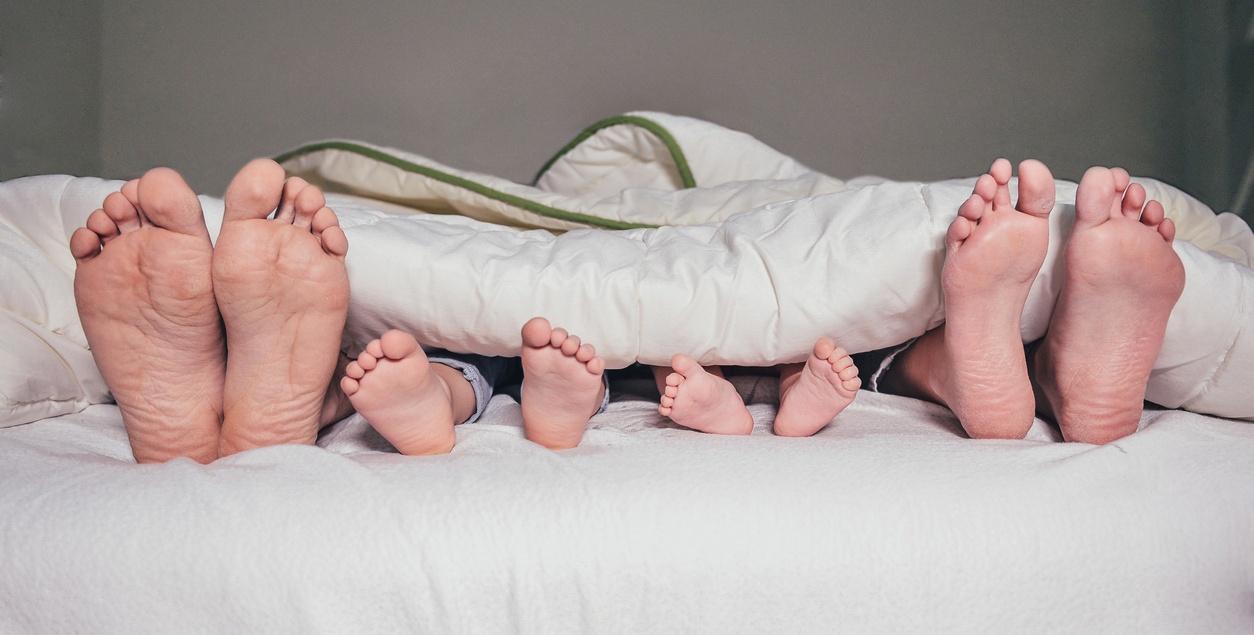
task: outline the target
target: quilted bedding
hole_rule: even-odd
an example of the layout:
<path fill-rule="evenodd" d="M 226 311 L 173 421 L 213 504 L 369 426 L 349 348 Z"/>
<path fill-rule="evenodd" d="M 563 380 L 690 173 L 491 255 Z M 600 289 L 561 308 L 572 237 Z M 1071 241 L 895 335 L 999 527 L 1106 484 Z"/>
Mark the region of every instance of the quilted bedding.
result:
<path fill-rule="evenodd" d="M 817 173 L 749 136 L 707 122 L 656 113 L 635 113 L 593 125 L 547 164 L 531 186 L 460 170 L 406 152 L 351 142 L 320 142 L 278 157 L 288 171 L 325 187 L 349 238 L 352 298 L 344 348 L 355 351 L 386 328 L 406 328 L 427 345 L 503 356 L 519 350 L 519 326 L 533 315 L 544 315 L 593 342 L 612 368 L 638 361 L 660 364 L 682 350 L 707 363 L 762 365 L 803 359 L 816 337 L 830 334 L 852 352 L 900 344 L 942 322 L 944 312 L 939 283 L 944 231 L 971 190 L 973 178 L 930 183 L 889 181 L 870 177 L 844 181 Z M 73 306 L 68 236 L 118 183 L 49 175 L 0 184 L 4 276 L 1 336 L 7 341 L 1 373 L 8 425 L 77 410 L 108 399 L 88 352 Z M 1181 191 L 1153 180 L 1138 179 L 1180 227 L 1175 247 L 1186 265 L 1187 286 L 1172 319 L 1146 395 L 1157 404 L 1227 417 L 1254 418 L 1254 335 L 1246 332 L 1254 312 L 1254 235 L 1238 217 L 1215 213 Z M 1050 253 L 1028 301 L 1022 327 L 1024 342 L 1043 335 L 1060 281 L 1060 252 L 1073 217 L 1074 184 L 1059 182 Z M 202 196 L 210 227 L 216 230 L 222 201 Z"/>

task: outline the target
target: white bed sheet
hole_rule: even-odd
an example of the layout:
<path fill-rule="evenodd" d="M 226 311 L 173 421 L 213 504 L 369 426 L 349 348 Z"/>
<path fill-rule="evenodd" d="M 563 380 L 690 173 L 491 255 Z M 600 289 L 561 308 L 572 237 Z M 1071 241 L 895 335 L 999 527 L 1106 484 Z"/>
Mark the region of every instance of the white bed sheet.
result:
<path fill-rule="evenodd" d="M 357 416 L 324 431 L 319 447 L 283 446 L 250 451 L 203 466 L 187 461 L 134 465 L 117 410 L 108 404 L 0 431 L 0 632 L 712 632 L 1254 632 L 1254 426 L 1180 411 L 1148 411 L 1141 432 L 1105 447 L 1058 443 L 1052 429 L 1038 421 L 1027 441 L 971 441 L 946 409 L 907 399 L 864 392 L 835 423 L 808 440 L 776 437 L 769 432 L 774 381 L 737 378 L 741 392 L 753 393 L 754 434 L 726 438 L 682 430 L 657 415 L 654 403 L 627 384 L 576 449 L 555 453 L 523 440 L 517 402 L 499 395 L 482 421 L 461 426 L 451 455 L 400 457 Z"/>

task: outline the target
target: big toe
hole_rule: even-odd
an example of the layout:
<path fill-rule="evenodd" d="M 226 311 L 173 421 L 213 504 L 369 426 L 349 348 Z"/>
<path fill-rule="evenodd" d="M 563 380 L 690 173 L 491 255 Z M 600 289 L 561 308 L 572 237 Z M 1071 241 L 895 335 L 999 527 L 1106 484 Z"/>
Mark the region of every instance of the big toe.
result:
<path fill-rule="evenodd" d="M 1055 203 L 1055 182 L 1049 169 L 1040 161 L 1030 159 L 1020 163 L 1018 187 L 1019 196 L 1016 208 L 1023 213 L 1042 217 L 1050 215 Z"/>
<path fill-rule="evenodd" d="M 1075 206 L 1076 210 L 1076 222 L 1080 225 L 1096 225 L 1109 220 L 1112 207 L 1118 194 L 1114 175 L 1109 168 L 1095 166 L 1088 169 L 1083 176 L 1077 189 Z"/>
<path fill-rule="evenodd" d="M 278 206 L 283 190 L 286 174 L 281 166 L 269 159 L 255 159 L 243 167 L 231 181 L 224 198 L 225 213 L 224 222 L 243 219 L 259 219 L 268 217 Z"/>
<path fill-rule="evenodd" d="M 169 168 L 160 167 L 149 170 L 137 183 L 136 197 L 143 215 L 154 225 L 169 230 L 192 235 L 207 234 L 199 199 L 178 172 Z"/>

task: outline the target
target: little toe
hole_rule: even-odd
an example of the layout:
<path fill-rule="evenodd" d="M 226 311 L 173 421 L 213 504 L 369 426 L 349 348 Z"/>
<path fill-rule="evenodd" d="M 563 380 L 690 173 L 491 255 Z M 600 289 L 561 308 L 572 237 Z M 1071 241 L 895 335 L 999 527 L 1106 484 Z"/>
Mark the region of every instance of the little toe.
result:
<path fill-rule="evenodd" d="M 1175 240 L 1176 228 L 1172 219 L 1168 218 L 1164 218 L 1159 224 L 1157 228 L 1159 233 L 1166 242 L 1170 243 Z"/>
<path fill-rule="evenodd" d="M 360 382 L 356 379 L 345 375 L 340 382 L 340 388 L 346 395 L 351 397 L 353 395 L 360 389 Z"/>
<path fill-rule="evenodd" d="M 73 257 L 80 260 L 93 257 L 99 254 L 102 246 L 101 239 L 97 232 L 85 227 L 80 227 L 73 232 L 70 241 L 70 247 Z"/>

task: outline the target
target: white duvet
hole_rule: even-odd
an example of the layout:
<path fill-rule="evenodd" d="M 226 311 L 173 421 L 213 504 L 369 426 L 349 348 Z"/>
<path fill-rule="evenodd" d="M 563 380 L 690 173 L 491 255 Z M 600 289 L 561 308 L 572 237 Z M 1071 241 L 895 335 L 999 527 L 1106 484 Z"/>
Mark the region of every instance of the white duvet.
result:
<path fill-rule="evenodd" d="M 945 229 L 971 190 L 973 178 L 924 184 L 864 178 L 844 182 L 815 172 L 746 135 L 697 120 L 654 113 L 636 113 L 594 125 L 546 166 L 533 187 L 450 168 L 416 155 L 347 141 L 313 144 L 280 157 L 287 169 L 327 188 L 348 236 L 352 299 L 344 346 L 353 352 L 388 327 L 408 329 L 427 345 L 488 354 L 514 354 L 520 346 L 519 325 L 541 314 L 593 342 L 612 367 L 636 361 L 659 364 L 682 350 L 707 363 L 765 365 L 802 359 L 818 336 L 831 335 L 852 352 L 898 344 L 942 322 L 944 313 L 938 280 Z M 0 240 L 5 278 L 0 336 L 6 341 L 0 374 L 9 425 L 71 411 L 108 399 L 82 335 L 73 306 L 68 236 L 118 183 L 48 175 L 0 184 Z M 1187 281 L 1146 395 L 1158 404 L 1228 417 L 1254 417 L 1254 336 L 1245 330 L 1254 318 L 1254 233 L 1236 216 L 1215 213 L 1182 192 L 1152 180 L 1137 179 L 1164 205 L 1180 230 L 1175 246 L 1185 263 Z M 1027 303 L 1022 329 L 1025 342 L 1043 335 L 1060 280 L 1058 255 L 1073 216 L 1074 184 L 1059 182 L 1050 255 Z M 202 197 L 211 229 L 220 221 L 221 200 Z"/>

